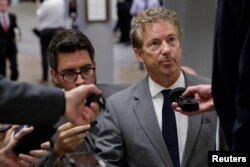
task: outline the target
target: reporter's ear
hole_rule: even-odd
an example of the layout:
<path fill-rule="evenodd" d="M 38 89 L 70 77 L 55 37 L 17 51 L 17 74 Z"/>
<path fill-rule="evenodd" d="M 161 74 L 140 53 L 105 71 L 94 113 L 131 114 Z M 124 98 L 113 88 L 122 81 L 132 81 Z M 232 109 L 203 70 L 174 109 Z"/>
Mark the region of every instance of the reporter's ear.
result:
<path fill-rule="evenodd" d="M 58 79 L 59 81 L 58 77 L 57 72 L 53 69 L 51 67 L 50 72 L 50 74 L 52 79 L 57 86 L 59 82 Z"/>

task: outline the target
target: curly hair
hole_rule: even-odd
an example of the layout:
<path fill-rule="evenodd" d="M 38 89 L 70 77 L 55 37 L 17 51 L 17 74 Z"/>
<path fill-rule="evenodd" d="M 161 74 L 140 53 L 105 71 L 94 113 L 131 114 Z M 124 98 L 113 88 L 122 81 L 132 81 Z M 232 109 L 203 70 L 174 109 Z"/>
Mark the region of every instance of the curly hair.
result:
<path fill-rule="evenodd" d="M 163 21 L 167 21 L 173 24 L 176 28 L 178 34 L 177 34 L 180 40 L 181 40 L 182 35 L 182 31 L 180 23 L 178 19 L 177 20 L 177 15 L 175 11 L 174 10 L 166 9 L 165 7 L 161 6 L 159 7 L 153 8 L 145 10 L 145 11 L 138 15 L 133 18 L 131 23 L 130 36 L 132 44 L 133 47 L 136 48 L 141 49 L 143 45 L 142 34 L 142 33 L 145 29 L 145 25 L 156 23 L 163 20 Z"/>

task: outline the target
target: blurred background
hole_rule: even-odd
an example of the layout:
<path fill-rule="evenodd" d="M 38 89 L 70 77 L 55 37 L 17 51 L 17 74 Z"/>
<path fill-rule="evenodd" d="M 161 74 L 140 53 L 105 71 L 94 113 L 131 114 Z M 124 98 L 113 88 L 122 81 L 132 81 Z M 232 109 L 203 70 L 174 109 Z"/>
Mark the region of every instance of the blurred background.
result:
<path fill-rule="evenodd" d="M 70 0 L 65 0 L 65 5 L 66 9 L 65 16 L 65 27 L 68 28 L 75 26 L 88 36 L 92 42 L 96 50 L 97 74 L 98 82 L 103 83 L 134 83 L 142 79 L 146 74 L 145 69 L 140 66 L 135 57 L 129 41 L 122 39 L 122 29 L 123 25 L 119 27 L 119 22 L 125 22 L 127 18 L 121 12 L 128 12 L 130 6 L 133 1 L 111 0 L 103 0 L 107 5 L 106 12 L 108 13 L 107 20 L 100 22 L 89 22 L 86 17 L 86 8 L 92 4 L 85 3 L 92 0 L 76 0 L 76 7 L 77 17 L 73 21 L 68 12 L 70 8 L 69 4 Z M 183 64 L 192 68 L 199 74 L 210 78 L 212 71 L 212 50 L 216 4 L 216 0 L 164 0 L 159 2 L 165 6 L 176 10 L 181 21 L 184 32 L 182 47 L 183 49 Z M 11 2 L 10 11 L 17 15 L 17 21 L 21 31 L 21 39 L 17 42 L 18 50 L 18 66 L 20 75 L 18 80 L 37 83 L 41 77 L 42 72 L 41 67 L 40 46 L 38 37 L 34 34 L 33 29 L 38 26 L 38 20 L 36 14 L 36 9 L 35 0 L 12 0 Z M 51 85 L 51 79 L 48 85 Z M 98 4 L 98 0 L 94 1 Z"/>

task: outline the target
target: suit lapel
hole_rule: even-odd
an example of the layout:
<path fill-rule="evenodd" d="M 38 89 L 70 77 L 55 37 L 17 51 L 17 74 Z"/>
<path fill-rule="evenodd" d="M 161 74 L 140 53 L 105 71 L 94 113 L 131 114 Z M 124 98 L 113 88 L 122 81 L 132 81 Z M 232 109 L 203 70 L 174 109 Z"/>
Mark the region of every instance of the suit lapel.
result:
<path fill-rule="evenodd" d="M 199 114 L 195 116 L 189 116 L 188 119 L 188 126 L 186 142 L 185 147 L 183 155 L 182 162 L 181 166 L 186 166 L 190 157 L 198 136 L 201 126 L 201 125 L 203 114 Z M 185 79 L 185 85 L 188 86 L 197 85 L 198 83 L 196 78 L 195 77 L 184 72 L 183 72 Z"/>
<path fill-rule="evenodd" d="M 167 167 L 168 166 L 172 166 L 171 159 L 166 146 L 160 129 L 158 123 L 155 113 L 152 101 L 152 98 L 150 94 L 149 89 L 147 77 L 138 85 L 138 87 L 135 92 L 134 95 L 136 101 L 134 105 L 133 110 L 138 119 L 138 120 L 142 127 L 146 135 L 149 139 L 153 146 L 157 151 L 159 155 Z"/>
<path fill-rule="evenodd" d="M 185 148 L 184 150 L 182 162 L 181 166 L 186 166 L 186 165 L 188 162 L 192 153 L 192 149 L 193 149 L 196 142 L 196 140 L 198 136 L 201 125 L 202 118 L 202 114 L 197 114 L 199 115 L 193 116 L 188 117 L 188 127 L 186 143 L 188 143 L 189 144 L 185 144 Z"/>

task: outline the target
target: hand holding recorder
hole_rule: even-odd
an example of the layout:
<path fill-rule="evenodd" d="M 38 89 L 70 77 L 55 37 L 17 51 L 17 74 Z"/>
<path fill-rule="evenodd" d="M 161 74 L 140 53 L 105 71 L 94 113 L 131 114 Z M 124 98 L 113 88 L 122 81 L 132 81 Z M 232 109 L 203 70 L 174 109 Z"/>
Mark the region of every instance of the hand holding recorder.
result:
<path fill-rule="evenodd" d="M 214 105 L 212 95 L 211 85 L 207 85 L 203 84 L 205 85 L 199 85 L 187 87 L 185 91 L 183 92 L 181 96 L 185 97 L 189 96 L 193 94 L 195 99 L 198 103 L 199 104 L 199 108 L 197 111 L 189 112 L 183 111 L 179 105 L 175 102 L 172 103 L 172 107 L 173 107 L 175 111 L 181 112 L 183 114 L 191 116 L 192 115 L 196 115 L 205 112 L 209 112 L 214 110 Z"/>

